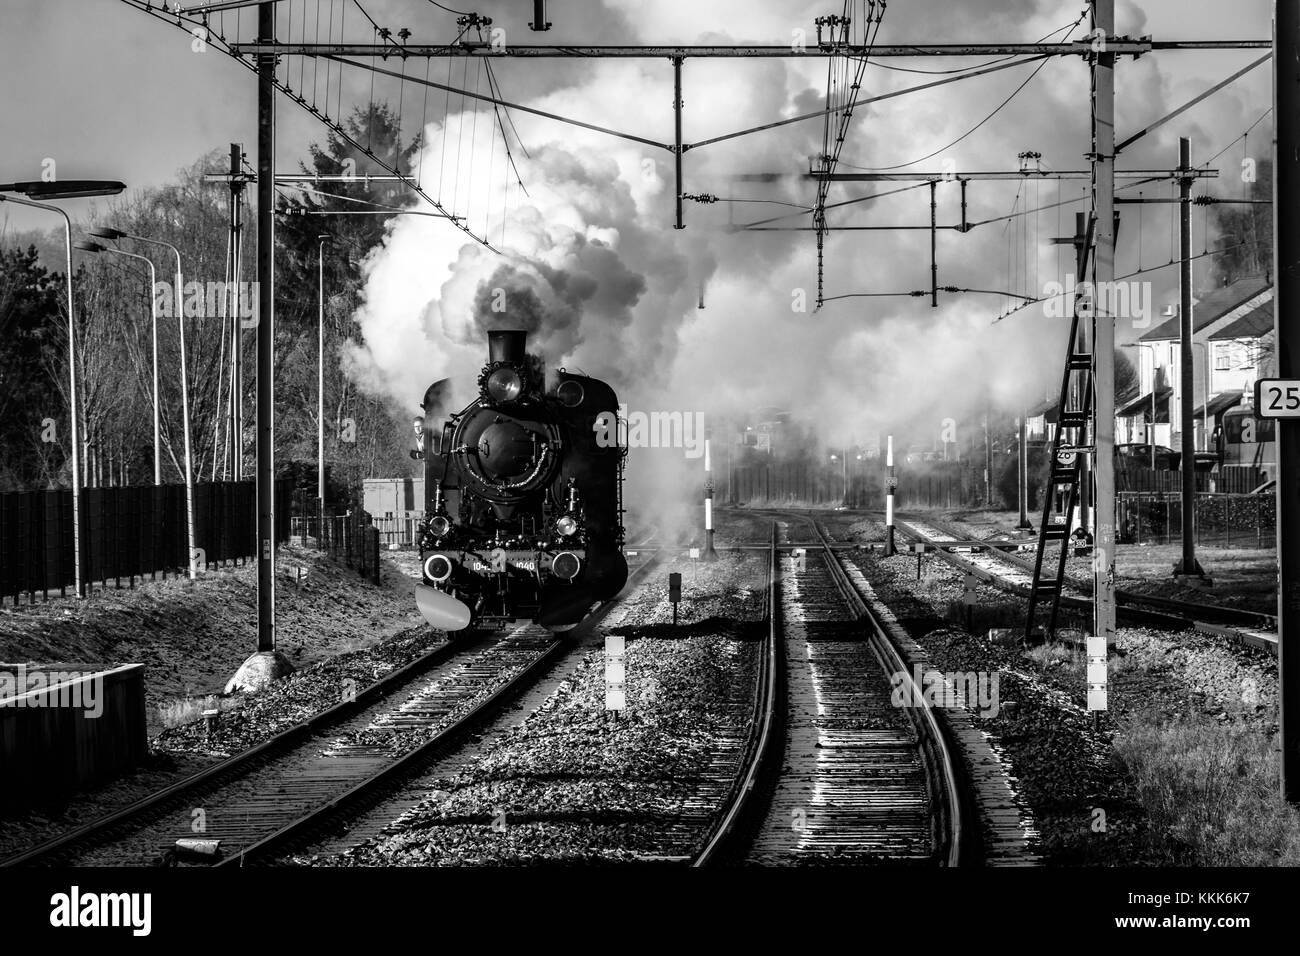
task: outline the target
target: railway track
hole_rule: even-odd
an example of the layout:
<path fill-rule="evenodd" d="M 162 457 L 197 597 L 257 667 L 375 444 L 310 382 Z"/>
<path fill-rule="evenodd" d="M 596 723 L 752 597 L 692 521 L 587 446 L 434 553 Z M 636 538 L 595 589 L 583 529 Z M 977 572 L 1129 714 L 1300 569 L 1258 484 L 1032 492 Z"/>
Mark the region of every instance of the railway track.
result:
<path fill-rule="evenodd" d="M 4 865 L 152 865 L 187 862 L 174 853 L 178 839 L 219 841 L 220 853 L 193 858 L 207 865 L 238 865 L 270 859 L 384 792 L 385 788 L 471 736 L 477 727 L 522 692 L 535 677 L 603 619 L 617 602 L 601 604 L 584 622 L 561 639 L 536 625 L 521 626 L 498 636 L 446 644 L 359 692 L 354 700 L 341 703 L 172 786 L 61 837 L 2 861 Z M 651 556 L 629 575 L 629 585 L 644 575 L 657 559 Z"/>
<path fill-rule="evenodd" d="M 871 612 L 858 587 L 820 526 L 808 517 L 817 546 L 791 558 L 790 573 L 783 572 L 774 524 L 769 589 L 770 622 L 762 719 L 757 721 L 751 764 L 737 790 L 736 799 L 697 864 L 725 860 L 764 865 L 851 864 L 958 865 L 969 851 L 972 832 L 963 828 L 966 800 L 956 763 L 936 714 L 927 706 L 895 706 L 894 686 L 913 683 L 913 676 L 898 648 Z"/>
<path fill-rule="evenodd" d="M 766 751 L 773 729 L 774 657 L 769 631 L 760 647 L 751 649 L 738 642 L 733 648 L 741 674 L 710 699 L 710 711 L 735 715 L 726 729 L 712 732 L 702 764 L 682 768 L 683 793 L 666 802 L 653 786 L 623 794 L 614 809 L 601 804 L 574 810 L 552 790 L 544 804 L 515 803 L 509 813 L 513 825 L 549 828 L 554 843 L 571 847 L 570 835 L 587 824 L 608 825 L 610 819 L 639 830 L 634 854 L 624 860 L 647 865 L 708 865 L 723 859 L 736 820 L 742 819 L 756 794 L 757 755 Z M 422 771 L 360 814 L 351 814 L 337 826 L 319 829 L 321 840 L 296 842 L 291 858 L 297 863 L 345 856 L 405 832 L 399 821 L 428 814 L 431 796 L 461 776 L 473 778 L 480 760 L 499 761 L 497 769 L 514 759 L 494 748 L 520 746 L 518 732 L 538 710 L 553 707 L 557 690 L 574 675 L 572 668 L 556 668 L 549 677 L 520 697 L 513 710 L 520 713 L 484 731 L 475 748 L 462 748 L 427 763 Z M 483 831 L 484 820 L 456 809 L 443 817 L 423 817 L 426 826 L 463 831 L 464 839 L 436 839 L 431 842 L 463 847 Z M 573 770 L 575 787 L 601 786 L 609 771 L 599 768 L 588 778 L 583 770 Z M 569 776 L 566 767 L 537 766 L 525 760 L 524 780 L 533 774 Z M 599 634 L 580 649 L 598 655 L 602 648 Z M 775 551 L 769 548 L 769 566 L 765 571 L 769 591 Z M 519 852 L 526 861 L 532 851 L 522 839 Z M 368 866 L 375 858 L 362 855 Z"/>
<path fill-rule="evenodd" d="M 1117 589 L 1116 594 L 1119 616 L 1130 624 L 1177 630 L 1193 629 L 1224 636 L 1277 654 L 1276 620 L 1273 616 L 1244 610 L 1184 601 Z M 1002 589 L 1027 599 L 1033 580 L 1033 563 L 1030 559 L 995 547 L 958 553 L 938 546 L 932 553 L 947 563 Z M 965 539 L 964 535 L 941 522 L 909 516 L 896 519 L 896 527 L 913 542 L 933 544 Z M 1061 606 L 1079 611 L 1091 611 L 1091 582 L 1071 580 L 1062 591 Z"/>

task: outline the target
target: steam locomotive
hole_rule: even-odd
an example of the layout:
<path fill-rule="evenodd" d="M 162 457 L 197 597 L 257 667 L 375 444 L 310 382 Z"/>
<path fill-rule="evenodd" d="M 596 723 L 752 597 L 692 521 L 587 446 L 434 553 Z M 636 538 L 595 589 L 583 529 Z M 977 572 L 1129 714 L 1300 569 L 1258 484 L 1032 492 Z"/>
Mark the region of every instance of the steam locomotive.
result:
<path fill-rule="evenodd" d="M 626 450 L 617 438 L 617 396 L 605 381 L 560 370 L 549 380 L 541 361 L 527 353 L 527 331 L 497 329 L 488 333 L 488 361 L 477 378 L 478 396 L 466 407 L 435 428 L 434 419 L 449 388 L 445 379 L 430 385 L 422 404 L 424 416 L 416 421 L 418 452 L 425 466 L 425 508 L 419 531 L 422 578 L 415 591 L 420 614 L 433 626 L 451 632 L 473 627 L 499 627 L 525 618 L 558 632 L 577 626 L 595 603 L 615 597 L 626 583 L 628 571 L 623 549 L 622 471 Z"/>

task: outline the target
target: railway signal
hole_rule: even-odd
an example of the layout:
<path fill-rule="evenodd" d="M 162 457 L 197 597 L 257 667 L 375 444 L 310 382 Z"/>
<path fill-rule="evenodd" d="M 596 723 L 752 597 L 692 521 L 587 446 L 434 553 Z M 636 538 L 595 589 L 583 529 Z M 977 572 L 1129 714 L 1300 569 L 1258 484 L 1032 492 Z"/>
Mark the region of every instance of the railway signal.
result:
<path fill-rule="evenodd" d="M 681 589 L 681 574 L 673 571 L 669 576 L 669 599 L 673 608 L 673 626 L 676 627 L 678 623 L 678 606 L 681 599 L 682 590 Z"/>

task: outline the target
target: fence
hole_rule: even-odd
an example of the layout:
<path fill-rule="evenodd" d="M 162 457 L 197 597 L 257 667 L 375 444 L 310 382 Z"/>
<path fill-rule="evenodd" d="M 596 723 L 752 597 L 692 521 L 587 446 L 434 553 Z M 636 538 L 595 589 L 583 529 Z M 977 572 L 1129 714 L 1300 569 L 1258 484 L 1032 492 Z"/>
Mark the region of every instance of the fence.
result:
<path fill-rule="evenodd" d="M 719 497 L 730 503 L 787 503 L 843 505 L 856 509 L 879 510 L 885 508 L 885 480 L 883 459 L 872 459 L 867 462 L 854 464 L 846 476 L 841 469 L 798 461 L 761 462 L 732 467 L 724 488 L 718 488 Z M 983 496 L 982 473 L 963 463 L 926 462 L 922 465 L 898 465 L 899 486 L 896 491 L 896 506 L 900 508 L 954 508 L 975 504 Z"/>
<path fill-rule="evenodd" d="M 307 513 L 292 518 L 292 534 L 303 538 L 304 543 L 314 541 L 316 547 L 334 560 L 345 564 L 376 584 L 381 584 L 380 545 L 380 531 L 375 527 L 370 514 L 357 506 L 342 514 L 322 514 L 314 501 L 306 506 Z"/>
<path fill-rule="evenodd" d="M 1276 530 L 1276 497 L 1273 493 L 1253 494 L 1221 494 L 1197 493 L 1194 520 L 1195 538 L 1198 544 L 1227 547 L 1274 547 Z M 1143 544 L 1167 544 L 1181 541 L 1183 512 L 1181 495 L 1167 492 L 1122 492 L 1117 495 L 1117 526 L 1120 543 Z"/>
<path fill-rule="evenodd" d="M 1156 470 L 1125 463 L 1116 472 L 1116 487 L 1119 492 L 1182 492 L 1182 472 L 1175 470 Z M 1196 472 L 1196 491 L 1232 494 L 1250 494 L 1265 483 L 1267 476 L 1263 471 L 1249 467 L 1231 467 L 1215 472 Z"/>
<path fill-rule="evenodd" d="M 101 487 L 83 490 L 81 502 L 83 579 L 89 589 L 94 583 L 134 586 L 136 579 L 186 573 L 189 565 L 185 486 L 167 485 Z M 64 594 L 75 584 L 71 489 L 0 493 L 0 601 L 11 597 L 16 606 L 24 593 L 34 603 L 38 592 L 47 600 L 52 590 Z M 254 482 L 199 483 L 194 486 L 195 543 L 204 568 L 251 559 L 256 553 L 256 495 Z M 289 527 L 289 484 L 277 483 L 277 541 L 286 541 Z"/>

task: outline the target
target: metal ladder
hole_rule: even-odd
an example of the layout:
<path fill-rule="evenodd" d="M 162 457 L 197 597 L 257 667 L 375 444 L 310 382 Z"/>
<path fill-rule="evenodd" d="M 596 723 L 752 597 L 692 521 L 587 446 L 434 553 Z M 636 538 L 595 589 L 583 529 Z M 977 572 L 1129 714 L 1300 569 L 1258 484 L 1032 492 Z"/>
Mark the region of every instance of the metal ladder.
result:
<path fill-rule="evenodd" d="M 1094 403 L 1093 355 L 1080 350 L 1078 334 L 1080 318 L 1077 300 L 1072 315 L 1058 408 L 1058 426 L 1053 440 L 1049 474 L 1025 626 L 1025 641 L 1032 641 L 1041 604 L 1050 604 L 1046 634 L 1049 641 L 1054 637 L 1070 547 L 1071 527 L 1078 504 L 1084 456 L 1093 452 L 1086 444 Z M 1078 249 L 1078 275 L 1085 276 L 1094 223 L 1090 221 Z M 1054 544 L 1059 550 L 1048 559 L 1049 544 Z"/>

